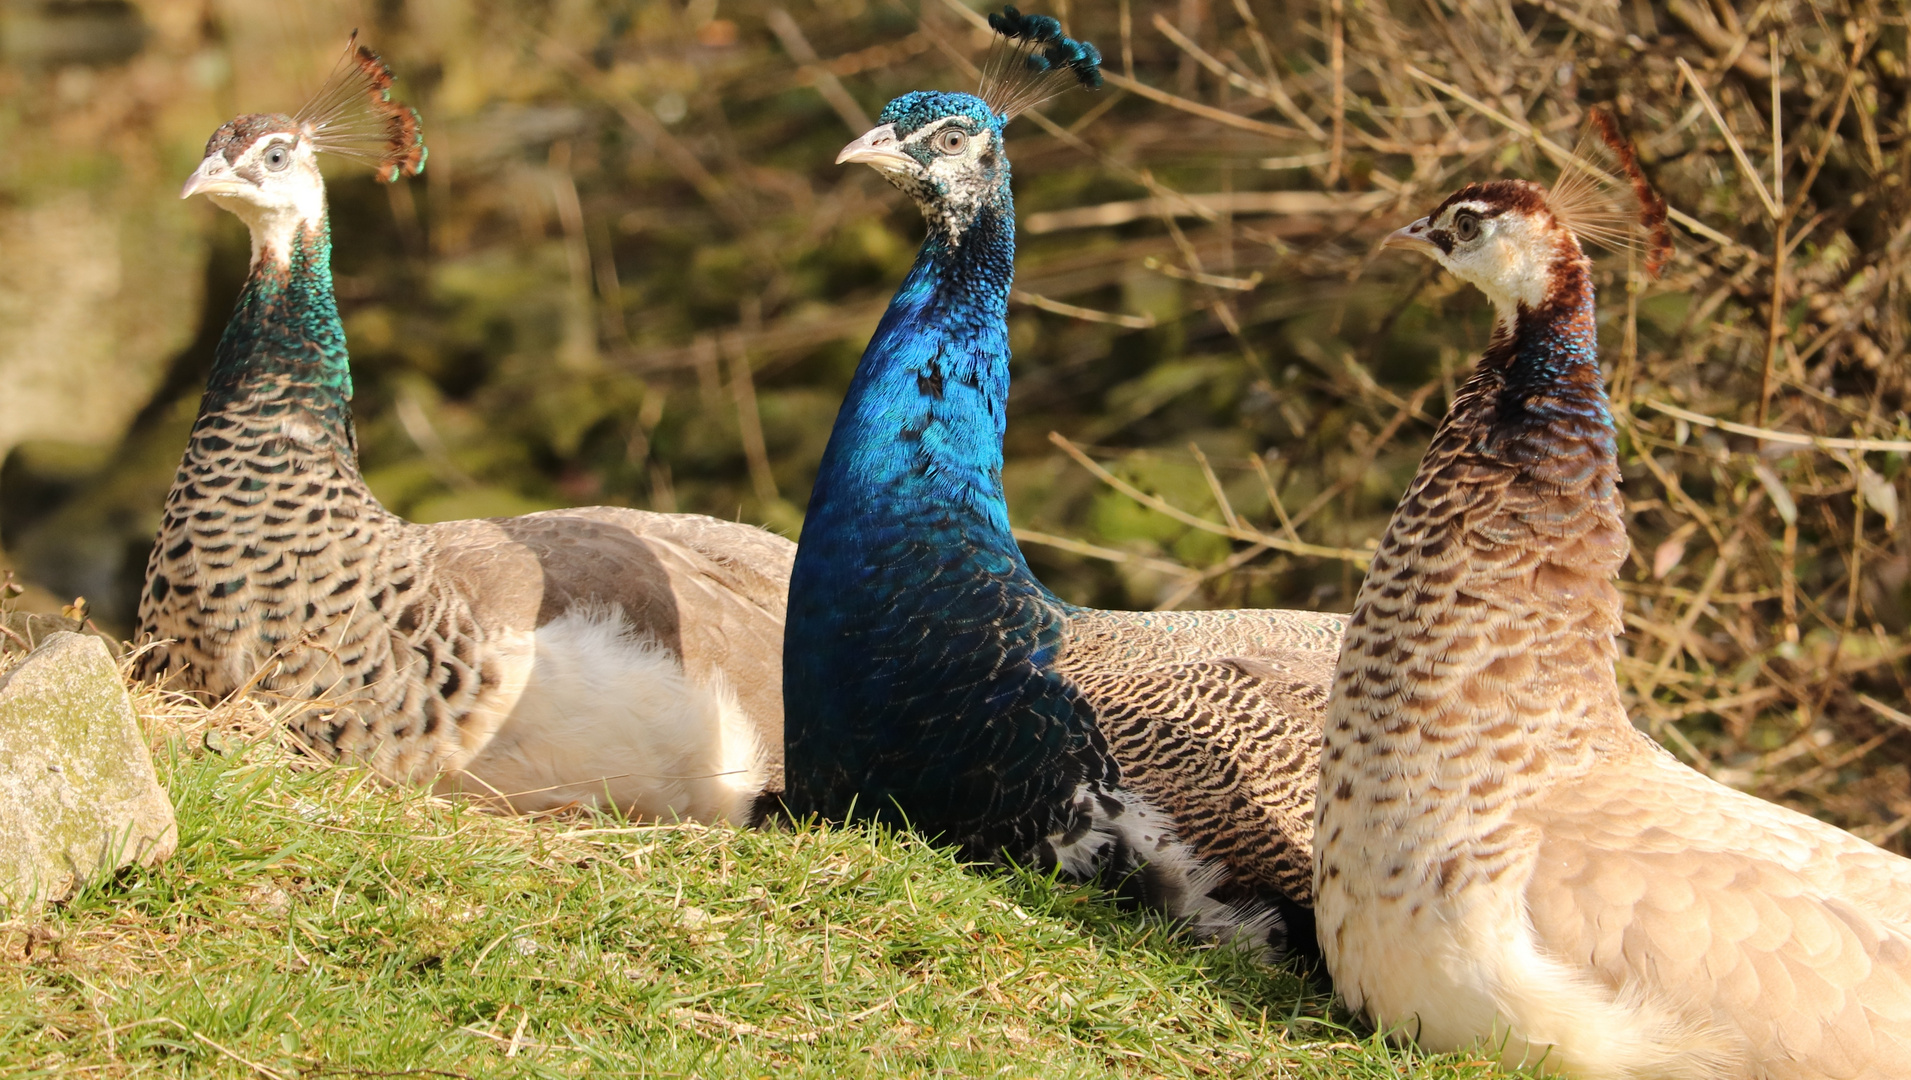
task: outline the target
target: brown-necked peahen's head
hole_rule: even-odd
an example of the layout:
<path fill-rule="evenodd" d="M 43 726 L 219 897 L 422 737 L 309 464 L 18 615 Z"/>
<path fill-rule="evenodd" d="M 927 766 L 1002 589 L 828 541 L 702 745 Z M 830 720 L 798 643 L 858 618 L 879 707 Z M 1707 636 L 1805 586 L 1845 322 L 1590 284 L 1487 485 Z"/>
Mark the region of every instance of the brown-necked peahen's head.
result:
<path fill-rule="evenodd" d="M 1421 251 L 1465 281 L 1481 289 L 1503 314 L 1539 307 L 1549 297 L 1555 265 L 1584 259 L 1581 242 L 1587 240 L 1609 247 L 1644 247 L 1646 272 L 1655 277 L 1671 253 L 1666 205 L 1643 176 L 1632 151 L 1609 114 L 1595 109 L 1591 120 L 1631 186 L 1634 206 L 1615 198 L 1607 179 L 1582 167 L 1571 167 L 1552 190 L 1530 181 L 1507 179 L 1470 184 L 1453 193 L 1429 214 L 1388 235 L 1384 245 Z M 1647 238 L 1641 243 L 1635 228 L 1642 229 Z"/>

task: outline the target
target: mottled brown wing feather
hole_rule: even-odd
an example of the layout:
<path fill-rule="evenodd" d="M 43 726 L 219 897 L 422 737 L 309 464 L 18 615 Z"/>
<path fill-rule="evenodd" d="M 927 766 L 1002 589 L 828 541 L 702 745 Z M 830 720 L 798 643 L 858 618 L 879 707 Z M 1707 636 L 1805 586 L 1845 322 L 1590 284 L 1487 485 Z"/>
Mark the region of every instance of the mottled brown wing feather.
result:
<path fill-rule="evenodd" d="M 1123 784 L 1172 816 L 1182 836 L 1202 856 L 1227 866 L 1232 881 L 1251 890 L 1271 890 L 1303 905 L 1310 901 L 1313 796 L 1317 781 L 1319 725 L 1332 672 L 1331 655 L 1294 651 L 1261 658 L 1233 658 L 1179 663 L 1144 672 L 1095 672 L 1075 676 L 1077 685 L 1094 706 L 1111 752 L 1121 768 Z"/>
<path fill-rule="evenodd" d="M 1146 670 L 1164 663 L 1231 657 L 1277 656 L 1297 651 L 1326 653 L 1330 661 L 1337 655 L 1349 616 L 1344 614 L 1276 609 L 1239 609 L 1202 611 L 1138 612 L 1073 609 L 1068 614 L 1066 648 L 1060 662 L 1064 669 Z"/>
<path fill-rule="evenodd" d="M 1181 835 L 1201 855 L 1226 865 L 1234 882 L 1249 890 L 1271 890 L 1301 905 L 1310 904 L 1313 797 L 1317 782 L 1320 728 L 1345 617 L 1311 612 L 1243 610 L 1163 613 L 1073 612 L 1060 668 L 1094 706 L 1125 785 L 1173 816 Z"/>

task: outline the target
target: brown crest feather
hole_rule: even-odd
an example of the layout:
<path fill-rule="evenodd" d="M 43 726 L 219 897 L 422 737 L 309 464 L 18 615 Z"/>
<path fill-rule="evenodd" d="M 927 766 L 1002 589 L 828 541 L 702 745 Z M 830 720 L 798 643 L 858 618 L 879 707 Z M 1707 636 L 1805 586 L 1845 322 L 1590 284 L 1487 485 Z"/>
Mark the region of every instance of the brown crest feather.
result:
<path fill-rule="evenodd" d="M 1635 250 L 1643 255 L 1648 276 L 1657 277 L 1672 253 L 1665 203 L 1644 176 L 1629 142 L 1621 134 L 1609 111 L 1594 107 L 1575 147 L 1560 162 L 1561 173 L 1545 198 L 1554 220 L 1572 230 L 1578 238 L 1614 251 Z"/>
<path fill-rule="evenodd" d="M 1653 187 L 1641 169 L 1633 146 L 1621 131 L 1613 114 L 1605 108 L 1596 106 L 1591 111 L 1591 119 L 1601 137 L 1614 154 L 1631 186 L 1639 205 L 1638 221 L 1648 236 L 1645 268 L 1649 277 L 1657 278 L 1671 257 L 1672 245 L 1666 201 Z"/>
<path fill-rule="evenodd" d="M 357 33 L 354 29 L 343 57 L 314 96 L 294 117 L 316 150 L 337 154 L 373 166 L 380 180 L 389 183 L 407 175 L 415 176 L 422 172 L 427 155 L 417 111 L 391 98 L 392 72 L 375 51 L 357 44 Z"/>

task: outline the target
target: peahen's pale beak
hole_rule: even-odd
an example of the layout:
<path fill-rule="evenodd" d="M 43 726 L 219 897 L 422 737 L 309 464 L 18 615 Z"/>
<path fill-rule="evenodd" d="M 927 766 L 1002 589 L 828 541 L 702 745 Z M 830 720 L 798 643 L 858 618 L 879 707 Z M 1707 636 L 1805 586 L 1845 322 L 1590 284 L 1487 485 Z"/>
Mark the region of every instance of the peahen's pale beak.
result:
<path fill-rule="evenodd" d="M 882 172 L 901 171 L 918 171 L 920 166 L 914 158 L 901 151 L 893 124 L 884 124 L 873 129 L 843 148 L 836 159 L 836 164 L 865 163 Z"/>
<path fill-rule="evenodd" d="M 1430 226 L 1430 220 L 1424 217 L 1388 235 L 1383 242 L 1382 247 L 1410 249 L 1431 255 L 1441 254 L 1441 249 L 1426 236 Z"/>
<path fill-rule="evenodd" d="M 199 167 L 187 180 L 181 192 L 182 200 L 197 194 L 215 195 L 236 193 L 246 186 L 246 182 L 232 173 L 222 154 L 214 153 L 205 158 Z"/>

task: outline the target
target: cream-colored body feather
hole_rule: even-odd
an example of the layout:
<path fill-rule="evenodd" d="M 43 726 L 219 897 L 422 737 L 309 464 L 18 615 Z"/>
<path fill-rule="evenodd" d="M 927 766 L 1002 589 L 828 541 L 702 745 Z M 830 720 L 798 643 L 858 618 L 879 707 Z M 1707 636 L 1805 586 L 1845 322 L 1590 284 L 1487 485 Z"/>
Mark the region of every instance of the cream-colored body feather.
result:
<path fill-rule="evenodd" d="M 505 796 L 519 811 L 538 811 L 571 804 L 608 805 L 703 821 L 749 822 L 758 797 L 769 787 L 772 752 L 757 721 L 741 707 L 720 670 L 699 681 L 688 676 L 679 658 L 653 639 L 638 634 L 619 609 L 582 604 L 528 635 L 528 647 L 506 665 L 528 665 L 526 677 L 505 679 L 522 687 L 487 738 L 471 740 L 478 748 L 448 762 L 439 788 Z M 526 635 L 510 634 L 501 652 L 514 653 Z"/>

